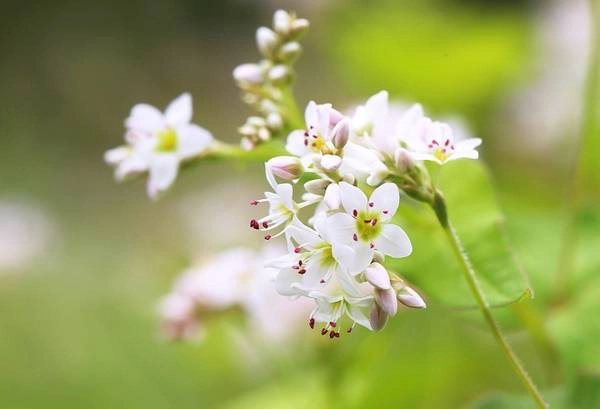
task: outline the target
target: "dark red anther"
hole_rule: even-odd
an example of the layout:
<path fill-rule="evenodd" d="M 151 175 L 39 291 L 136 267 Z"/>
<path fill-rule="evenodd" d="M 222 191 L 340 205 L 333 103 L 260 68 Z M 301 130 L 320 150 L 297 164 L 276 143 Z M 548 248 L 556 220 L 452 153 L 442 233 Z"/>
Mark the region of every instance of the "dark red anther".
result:
<path fill-rule="evenodd" d="M 263 221 L 262 225 L 264 229 L 265 228 L 268 228 L 268 223 L 267 221 Z"/>
<path fill-rule="evenodd" d="M 305 137 L 308 137 L 309 135 L 308 131 L 305 131 L 304 134 Z"/>
<path fill-rule="evenodd" d="M 373 219 L 371 223 L 373 227 L 374 226 L 377 224 L 377 219 L 375 219 L 377 218 Z"/>
<path fill-rule="evenodd" d="M 313 133 L 312 138 L 317 139 L 318 137 L 315 133 L 314 135 Z"/>
<path fill-rule="evenodd" d="M 353 234 L 353 239 L 354 241 L 358 241 L 358 237 L 356 233 Z"/>
<path fill-rule="evenodd" d="M 365 219 L 364 222 L 366 224 L 371 223 L 372 220 L 370 219 Z"/>
<path fill-rule="evenodd" d="M 297 254 L 301 252 L 301 248 L 300 247 L 296 247 L 294 250 L 295 253 Z"/>
<path fill-rule="evenodd" d="M 370 243 L 370 247 L 372 250 L 375 246 L 373 243 Z"/>
<path fill-rule="evenodd" d="M 309 321 L 309 325 L 311 329 L 314 329 L 315 323 L 315 319 L 313 318 L 312 317 Z"/>
<path fill-rule="evenodd" d="M 259 227 L 258 222 L 254 219 L 253 218 L 250 222 L 250 227 L 254 228 L 255 229 L 259 229 Z"/>
<path fill-rule="evenodd" d="M 383 214 L 387 214 L 390 212 L 387 210 L 383 210 L 382 212 Z"/>
<path fill-rule="evenodd" d="M 302 275 L 306 273 L 306 269 L 301 269 L 297 272 Z"/>
<path fill-rule="evenodd" d="M 321 335 L 325 335 L 328 331 L 327 329 L 323 328 L 321 331 Z"/>
<path fill-rule="evenodd" d="M 329 323 L 330 326 L 335 328 L 337 326 L 336 322 L 332 322 L 334 321 L 330 322 Z"/>
<path fill-rule="evenodd" d="M 290 268 L 297 270 L 301 269 L 300 268 L 298 265 L 294 265 Z"/>
<path fill-rule="evenodd" d="M 304 141 L 304 145 L 307 146 L 308 146 L 308 141 L 306 138 Z"/>
<path fill-rule="evenodd" d="M 335 332 L 335 337 L 338 338 L 340 337 L 340 332 Z"/>
<path fill-rule="evenodd" d="M 354 217 L 357 217 L 358 215 L 358 211 L 355 209 L 353 209 L 352 213 Z"/>
<path fill-rule="evenodd" d="M 259 202 L 256 200 L 252 200 L 251 202 L 250 200 L 250 205 L 254 206 L 258 205 Z"/>
<path fill-rule="evenodd" d="M 353 331 L 353 327 L 349 327 L 346 332 L 349 333 L 351 333 Z"/>
<path fill-rule="evenodd" d="M 455 146 L 453 145 L 450 147 L 453 151 L 455 148 Z"/>
<path fill-rule="evenodd" d="M 321 279 L 320 282 L 322 284 L 324 284 L 326 281 L 323 279 Z"/>
<path fill-rule="evenodd" d="M 299 266 L 302 266 L 303 265 L 303 261 L 301 260 L 299 260 L 298 263 Z"/>
<path fill-rule="evenodd" d="M 273 237 L 269 234 L 268 234 L 263 238 L 268 241 L 269 240 Z"/>
<path fill-rule="evenodd" d="M 370 207 L 374 207 L 374 202 L 369 202 L 368 205 Z"/>
<path fill-rule="evenodd" d="M 450 144 L 450 140 L 448 139 L 447 138 L 444 144 L 446 146 L 448 146 Z"/>
<path fill-rule="evenodd" d="M 335 336 L 335 332 L 332 330 L 329 335 L 330 339 L 333 339 Z"/>
<path fill-rule="evenodd" d="M 434 141 L 433 139 L 432 144 L 438 145 L 439 147 L 439 143 L 435 140 Z"/>

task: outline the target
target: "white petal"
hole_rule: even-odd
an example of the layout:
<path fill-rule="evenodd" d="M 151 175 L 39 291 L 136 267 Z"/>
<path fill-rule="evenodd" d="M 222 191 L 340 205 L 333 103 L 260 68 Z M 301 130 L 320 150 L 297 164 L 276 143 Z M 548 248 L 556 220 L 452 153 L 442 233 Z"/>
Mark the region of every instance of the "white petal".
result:
<path fill-rule="evenodd" d="M 357 242 L 353 247 L 355 253 L 355 257 L 351 264 L 348 268 L 352 274 L 358 274 L 364 271 L 367 266 L 373 261 L 374 254 L 374 250 L 367 243 Z"/>
<path fill-rule="evenodd" d="M 353 236 L 356 231 L 355 221 L 352 217 L 345 213 L 337 213 L 327 218 L 327 229 L 328 235 L 333 242 L 337 242 L 345 244 L 351 244 L 353 241 Z"/>
<path fill-rule="evenodd" d="M 149 172 L 149 177 L 147 187 L 147 194 L 153 199 L 157 199 L 159 194 L 169 188 L 176 178 L 178 171 L 179 162 L 177 157 L 173 154 L 161 154 L 155 156 L 152 161 Z"/>
<path fill-rule="evenodd" d="M 192 99 L 190 93 L 183 93 L 169 104 L 165 111 L 165 118 L 169 126 L 175 127 L 186 124 L 190 122 L 192 117 Z"/>
<path fill-rule="evenodd" d="M 281 199 L 284 205 L 290 210 L 294 210 L 293 193 L 293 188 L 291 184 L 281 184 L 276 187 L 275 191 Z"/>
<path fill-rule="evenodd" d="M 326 154 L 327 155 L 323 155 L 320 161 L 320 166 L 325 170 L 329 172 L 334 171 L 338 169 L 342 161 L 341 157 L 336 155 Z"/>
<path fill-rule="evenodd" d="M 354 305 L 350 305 L 348 309 L 348 316 L 355 322 L 359 325 L 366 328 L 370 331 L 373 331 L 373 328 L 371 327 L 371 323 L 369 319 L 365 313 L 358 306 Z"/>
<path fill-rule="evenodd" d="M 301 157 L 302 156 L 309 152 L 309 151 L 304 143 L 305 139 L 304 132 L 306 131 L 300 130 L 296 130 L 291 132 L 288 136 L 286 146 L 287 151 L 294 155 Z"/>
<path fill-rule="evenodd" d="M 205 129 L 195 124 L 187 124 L 177 127 L 176 131 L 177 135 L 177 153 L 180 158 L 186 159 L 197 155 L 204 151 L 213 141 L 213 137 L 211 133 Z"/>
<path fill-rule="evenodd" d="M 482 141 L 480 138 L 470 138 L 457 142 L 455 147 L 457 151 L 461 150 L 469 150 L 474 149 L 480 145 L 481 145 Z"/>
<path fill-rule="evenodd" d="M 450 155 L 447 159 L 447 161 L 465 158 L 468 159 L 478 159 L 479 155 L 478 151 L 474 150 L 460 151 L 456 150 L 454 154 Z"/>
<path fill-rule="evenodd" d="M 109 150 L 105 152 L 104 157 L 105 162 L 110 165 L 117 165 L 128 157 L 131 153 L 131 148 L 127 146 L 120 146 Z"/>
<path fill-rule="evenodd" d="M 399 191 L 397 186 L 392 183 L 385 183 L 374 190 L 369 199 L 369 203 L 373 203 L 373 210 L 376 210 L 380 212 L 382 221 L 386 221 L 395 215 L 399 204 Z"/>
<path fill-rule="evenodd" d="M 286 231 L 286 235 L 294 240 L 295 244 L 301 245 L 305 245 L 307 244 L 313 246 L 317 244 L 322 242 L 322 240 L 317 233 L 317 232 L 304 225 L 300 222 L 296 222 L 288 227 Z"/>
<path fill-rule="evenodd" d="M 380 235 L 374 241 L 375 247 L 381 252 L 392 257 L 397 258 L 405 257 L 411 254 L 412 250 L 412 245 L 407 235 L 401 227 L 393 224 L 385 224 L 382 228 Z"/>
<path fill-rule="evenodd" d="M 341 201 L 340 190 L 339 185 L 335 183 L 332 183 L 327 186 L 323 199 L 329 209 L 334 210 L 340 209 Z"/>
<path fill-rule="evenodd" d="M 137 130 L 150 134 L 154 133 L 165 127 L 165 121 L 162 113 L 156 108 L 147 104 L 137 104 L 132 109 L 129 117 L 125 121 L 125 126 L 130 129 Z"/>
<path fill-rule="evenodd" d="M 332 243 L 332 254 L 335 259 L 342 269 L 349 270 L 349 266 L 351 266 L 355 257 L 355 252 L 351 246 L 349 245 L 337 242 Z"/>
<path fill-rule="evenodd" d="M 347 213 L 351 214 L 354 210 L 361 211 L 367 209 L 367 199 L 365 194 L 358 188 L 345 182 L 341 182 L 339 185 L 340 187 L 340 191 L 341 201 Z"/>
<path fill-rule="evenodd" d="M 278 274 L 275 280 L 275 288 L 278 293 L 282 295 L 287 296 L 302 295 L 304 292 L 293 284 L 297 284 L 300 278 L 297 270 L 292 269 L 288 267 L 281 270 Z"/>
<path fill-rule="evenodd" d="M 135 152 L 125 159 L 119 164 L 115 170 L 115 179 L 119 182 L 121 182 L 128 178 L 148 170 L 149 163 L 146 157 L 139 153 Z"/>
<path fill-rule="evenodd" d="M 318 124 L 318 130 L 323 138 L 328 141 L 330 137 L 329 133 L 330 125 L 330 113 L 332 108 L 331 104 L 321 104 L 317 106 Z"/>
<path fill-rule="evenodd" d="M 381 307 L 388 315 L 393 316 L 396 314 L 398 306 L 398 302 L 395 291 L 391 288 L 384 290 L 376 290 L 375 295 L 376 293 L 376 301 Z"/>
<path fill-rule="evenodd" d="M 305 123 L 308 131 L 311 126 L 315 128 L 315 132 L 317 130 L 319 119 L 317 111 L 317 105 L 314 101 L 310 101 L 307 105 L 306 109 L 305 110 Z"/>
<path fill-rule="evenodd" d="M 366 107 L 371 115 L 371 119 L 374 125 L 379 123 L 384 120 L 388 112 L 388 92 L 384 90 L 379 92 L 368 99 L 366 103 Z"/>
<path fill-rule="evenodd" d="M 377 288 L 384 290 L 391 288 L 391 284 L 388 272 L 380 263 L 373 263 L 364 270 L 367 281 Z"/>

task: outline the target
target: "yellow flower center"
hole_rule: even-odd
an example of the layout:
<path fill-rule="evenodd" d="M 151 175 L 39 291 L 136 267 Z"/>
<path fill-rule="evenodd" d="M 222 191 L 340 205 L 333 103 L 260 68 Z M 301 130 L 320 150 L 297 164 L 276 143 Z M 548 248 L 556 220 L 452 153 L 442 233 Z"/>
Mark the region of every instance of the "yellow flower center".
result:
<path fill-rule="evenodd" d="M 168 128 L 158 133 L 158 142 L 155 148 L 156 151 L 161 152 L 171 152 L 176 150 L 178 141 L 176 132 L 172 128 Z"/>

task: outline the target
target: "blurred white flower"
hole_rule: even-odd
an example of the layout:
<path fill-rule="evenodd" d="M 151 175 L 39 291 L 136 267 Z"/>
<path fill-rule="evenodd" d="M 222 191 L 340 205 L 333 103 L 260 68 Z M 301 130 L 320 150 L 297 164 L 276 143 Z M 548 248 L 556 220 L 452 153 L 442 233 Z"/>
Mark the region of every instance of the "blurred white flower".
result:
<path fill-rule="evenodd" d="M 49 249 L 50 245 L 56 242 L 58 233 L 56 225 L 52 220 L 49 214 L 42 208 L 26 201 L 10 200 L 0 200 L 0 272 L 19 270 L 25 268 L 37 259 L 43 256 Z"/>
<path fill-rule="evenodd" d="M 111 149 L 105 153 L 105 161 L 110 165 L 115 166 L 115 178 L 120 181 L 137 174 L 145 172 L 149 173 L 147 188 L 148 195 L 154 199 L 171 186 L 176 178 L 180 162 L 193 157 L 206 150 L 213 140 L 211 133 L 205 129 L 190 122 L 192 117 L 192 100 L 190 94 L 184 93 L 169 104 L 163 115 L 157 108 L 147 104 L 139 104 L 135 105 L 125 123 L 127 130 L 125 137 L 127 145 Z"/>

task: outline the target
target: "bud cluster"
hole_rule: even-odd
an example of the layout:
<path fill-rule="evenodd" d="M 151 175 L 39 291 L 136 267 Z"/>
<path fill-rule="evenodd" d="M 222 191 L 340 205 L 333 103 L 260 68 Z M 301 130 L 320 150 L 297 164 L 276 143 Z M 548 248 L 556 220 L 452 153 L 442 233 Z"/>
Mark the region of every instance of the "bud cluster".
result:
<path fill-rule="evenodd" d="M 274 15 L 272 28 L 264 27 L 259 27 L 256 33 L 257 48 L 264 58 L 257 63 L 247 63 L 237 66 L 233 71 L 233 76 L 238 86 L 243 92 L 242 98 L 244 102 L 252 106 L 259 115 L 250 117 L 239 129 L 242 139 L 242 147 L 249 150 L 258 144 L 269 140 L 273 134 L 282 131 L 287 121 L 286 90 L 291 84 L 293 77 L 292 65 L 302 52 L 302 48 L 298 40 L 310 25 L 307 19 L 298 18 L 283 10 L 277 10 Z"/>

